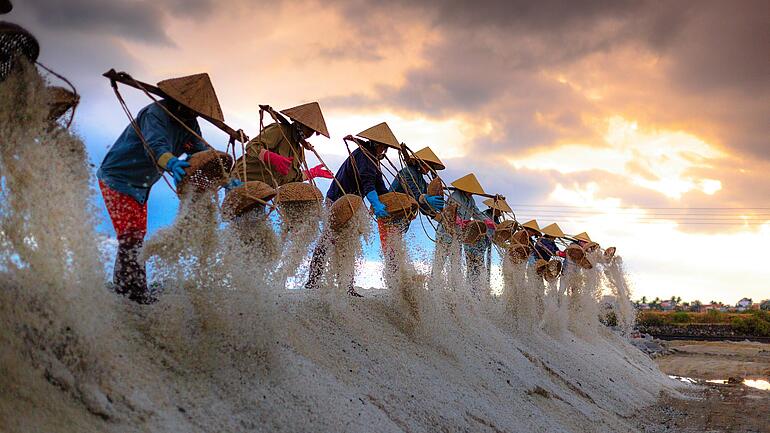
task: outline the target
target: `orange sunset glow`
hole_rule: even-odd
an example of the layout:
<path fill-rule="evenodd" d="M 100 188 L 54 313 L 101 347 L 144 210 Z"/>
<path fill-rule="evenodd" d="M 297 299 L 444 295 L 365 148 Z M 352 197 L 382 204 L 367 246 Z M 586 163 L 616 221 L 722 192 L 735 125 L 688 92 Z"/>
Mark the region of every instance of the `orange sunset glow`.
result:
<path fill-rule="evenodd" d="M 633 282 L 633 298 L 677 295 L 688 300 L 735 302 L 742 297 L 770 299 L 770 271 L 763 247 L 770 243 L 770 41 L 768 1 L 638 2 L 574 2 L 545 1 L 545 7 L 502 1 L 481 1 L 470 11 L 462 1 L 388 2 L 361 0 L 279 2 L 146 0 L 123 2 L 27 0 L 8 16 L 36 34 L 42 45 L 41 60 L 71 78 L 83 96 L 74 129 L 85 138 L 92 161 L 97 165 L 126 122 L 102 73 L 111 68 L 126 71 L 147 82 L 205 71 L 211 75 L 228 124 L 255 136 L 259 128 L 258 103 L 283 108 L 319 100 L 332 135 L 311 140 L 334 170 L 347 155 L 341 137 L 386 120 L 399 140 L 416 149 L 430 145 L 448 166 L 442 176 L 449 181 L 474 171 L 487 192 L 503 194 L 521 220 L 536 218 L 542 226 L 556 222 L 570 235 L 585 231 L 603 245 L 616 245 Z M 212 127 L 201 125 L 209 141 L 224 149 L 227 139 Z M 141 94 L 125 92 L 134 110 L 146 103 Z"/>

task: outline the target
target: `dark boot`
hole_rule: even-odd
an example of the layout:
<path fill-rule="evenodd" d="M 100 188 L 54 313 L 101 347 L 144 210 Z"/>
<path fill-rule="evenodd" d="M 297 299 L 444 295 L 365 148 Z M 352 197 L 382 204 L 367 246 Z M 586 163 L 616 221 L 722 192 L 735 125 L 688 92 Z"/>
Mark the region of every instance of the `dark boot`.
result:
<path fill-rule="evenodd" d="M 321 277 L 323 273 L 327 250 L 330 240 L 329 241 L 330 235 L 327 231 L 324 231 L 318 241 L 313 253 L 309 268 L 309 274 L 308 279 L 305 285 L 305 289 L 313 290 L 318 288 L 318 281 Z"/>
<path fill-rule="evenodd" d="M 149 304 L 156 300 L 149 295 L 147 286 L 145 264 L 140 262 L 139 258 L 143 245 L 143 237 L 130 234 L 118 237 L 118 248 L 114 271 L 113 281 L 116 293 L 126 296 L 133 301 L 142 304 Z"/>

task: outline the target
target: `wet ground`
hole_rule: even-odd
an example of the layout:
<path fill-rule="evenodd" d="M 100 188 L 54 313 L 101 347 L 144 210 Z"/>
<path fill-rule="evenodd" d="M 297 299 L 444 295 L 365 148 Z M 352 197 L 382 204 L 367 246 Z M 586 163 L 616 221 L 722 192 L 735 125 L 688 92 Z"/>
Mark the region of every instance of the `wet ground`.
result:
<path fill-rule="evenodd" d="M 770 344 L 743 342 L 710 342 L 676 341 L 669 346 L 676 349 L 674 353 L 661 357 L 656 360 L 663 371 L 671 375 L 684 376 L 691 379 L 679 379 L 693 383 L 693 388 L 684 392 L 685 398 L 662 397 L 658 405 L 639 415 L 640 429 L 649 433 L 667 432 L 680 433 L 711 432 L 770 433 L 770 352 Z"/>

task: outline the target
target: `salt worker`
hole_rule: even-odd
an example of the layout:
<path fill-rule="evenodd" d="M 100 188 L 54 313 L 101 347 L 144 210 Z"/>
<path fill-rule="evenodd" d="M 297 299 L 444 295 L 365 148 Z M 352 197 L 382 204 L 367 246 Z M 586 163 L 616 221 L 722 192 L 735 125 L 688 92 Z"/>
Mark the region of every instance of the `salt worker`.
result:
<path fill-rule="evenodd" d="M 312 145 L 306 140 L 316 134 L 330 137 L 320 106 L 316 101 L 280 111 L 292 121 L 290 122 L 278 121 L 267 126 L 254 138 L 247 143 L 244 155 L 237 160 L 232 173 L 240 182 L 253 181 L 260 181 L 275 187 L 292 182 L 300 182 L 314 178 L 333 178 L 333 173 L 320 164 L 307 170 L 302 169 L 305 162 L 305 150 L 312 150 Z M 273 110 L 268 105 L 267 110 Z"/>
<path fill-rule="evenodd" d="M 530 220 L 521 225 L 521 228 L 527 233 L 528 247 L 533 251 L 536 240 L 542 235 L 539 225 L 536 220 Z"/>
<path fill-rule="evenodd" d="M 473 198 L 474 194 L 486 195 L 475 175 L 471 173 L 458 179 L 451 183 L 454 189 L 446 203 L 457 204 L 457 212 L 455 226 L 462 231 L 471 220 L 483 221 L 488 229 L 494 230 L 495 226 L 492 220 L 480 211 Z M 478 297 L 483 267 L 484 253 L 484 244 L 482 239 L 471 245 L 466 244 L 462 246 L 466 262 L 466 279 L 472 292 Z M 448 233 L 444 224 L 437 228 L 437 238 L 434 262 L 434 271 L 440 271 L 448 258 L 450 246 L 454 240 L 452 235 Z"/>
<path fill-rule="evenodd" d="M 491 220 L 494 223 L 495 227 L 502 222 L 502 215 L 507 212 L 512 212 L 512 210 L 505 200 L 499 196 L 495 198 L 489 198 L 484 200 L 482 203 L 488 207 L 483 212 L 487 219 Z M 484 244 L 485 258 L 485 265 L 488 285 L 491 280 L 492 256 L 492 244 L 491 240 L 494 230 L 488 227 L 488 232 L 486 237 L 481 240 Z"/>
<path fill-rule="evenodd" d="M 340 166 L 326 195 L 327 204 L 331 204 L 345 194 L 354 194 L 367 199 L 371 206 L 372 211 L 377 218 L 387 218 L 389 215 L 384 204 L 380 201 L 379 196 L 388 192 L 383 176 L 380 161 L 384 158 L 388 148 L 401 149 L 401 145 L 394 135 L 387 123 L 383 122 L 357 134 L 357 136 L 347 135 L 344 140 L 356 142 L 358 148 L 352 151 L 350 156 Z M 309 277 L 305 285 L 306 289 L 316 289 L 323 270 L 327 249 L 333 241 L 333 233 L 328 227 L 322 234 L 314 251 L 310 266 Z M 361 297 L 355 290 L 351 279 L 348 289 L 348 295 Z"/>
<path fill-rule="evenodd" d="M 164 171 L 169 172 L 176 184 L 181 181 L 189 164 L 178 157 L 206 150 L 207 146 L 198 138 L 202 134 L 196 118 L 200 115 L 224 122 L 224 117 L 208 74 L 204 73 L 161 81 L 158 86 L 168 97 L 144 107 L 136 117 L 136 130 L 133 125 L 127 126 L 106 154 L 97 172 L 97 176 L 106 207 L 117 235 L 118 245 L 113 275 L 114 291 L 135 302 L 144 304 L 151 303 L 156 300 L 147 288 L 145 264 L 139 258 L 147 228 L 147 200 L 152 186 L 161 178 Z"/>
<path fill-rule="evenodd" d="M 541 230 L 542 235 L 537 240 L 534 245 L 534 248 L 529 260 L 532 265 L 539 259 L 550 260 L 552 256 L 564 257 L 564 253 L 560 251 L 555 241 L 558 238 L 563 238 L 566 236 L 557 224 L 553 223 L 545 227 Z"/>
<path fill-rule="evenodd" d="M 424 147 L 413 154 L 404 156 L 405 165 L 397 174 L 391 184 L 389 191 L 394 192 L 408 194 L 418 202 L 420 213 L 431 216 L 444 209 L 444 195 L 429 195 L 427 190 L 428 184 L 424 176 L 437 171 L 444 170 L 445 166 L 430 147 Z M 408 231 L 410 221 L 406 219 L 396 221 L 379 218 L 378 223 L 381 245 L 384 254 L 387 248 L 387 240 L 389 231 L 395 230 L 403 234 Z M 402 143 L 402 153 L 404 148 Z"/>

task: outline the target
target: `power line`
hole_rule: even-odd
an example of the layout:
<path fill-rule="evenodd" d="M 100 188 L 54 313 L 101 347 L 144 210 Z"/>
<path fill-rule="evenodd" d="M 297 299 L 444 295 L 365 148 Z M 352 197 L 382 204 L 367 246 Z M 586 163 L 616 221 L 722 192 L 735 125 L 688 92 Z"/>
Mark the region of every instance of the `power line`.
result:
<path fill-rule="evenodd" d="M 648 210 L 770 210 L 770 207 L 644 207 L 622 206 L 616 206 L 610 209 Z M 564 208 L 585 209 L 585 206 L 561 205 L 535 204 L 509 204 L 509 206 L 522 208 L 523 207 L 531 207 L 535 208 L 539 207 L 554 208 Z"/>
<path fill-rule="evenodd" d="M 630 216 L 683 216 L 706 217 L 725 217 L 746 218 L 763 217 L 770 216 L 770 213 L 756 213 L 746 214 L 724 213 L 685 213 L 655 212 L 646 213 L 638 212 L 629 212 L 625 211 L 617 212 L 594 210 L 596 211 L 560 210 L 518 209 L 522 213 L 528 212 L 533 213 L 554 214 L 589 215 L 607 215 Z"/>

